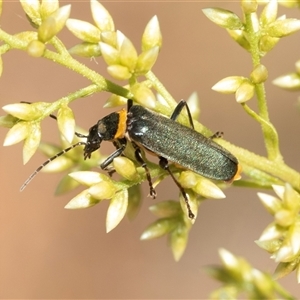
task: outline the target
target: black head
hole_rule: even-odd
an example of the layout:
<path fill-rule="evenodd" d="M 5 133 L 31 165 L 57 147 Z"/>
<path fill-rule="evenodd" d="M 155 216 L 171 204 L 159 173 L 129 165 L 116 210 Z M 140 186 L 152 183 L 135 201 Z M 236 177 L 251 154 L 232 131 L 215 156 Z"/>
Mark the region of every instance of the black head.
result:
<path fill-rule="evenodd" d="M 103 139 L 101 137 L 98 131 L 98 124 L 96 124 L 89 129 L 89 134 L 88 134 L 84 149 L 84 159 L 90 158 L 91 157 L 91 153 L 95 151 L 100 148 L 100 145 Z"/>

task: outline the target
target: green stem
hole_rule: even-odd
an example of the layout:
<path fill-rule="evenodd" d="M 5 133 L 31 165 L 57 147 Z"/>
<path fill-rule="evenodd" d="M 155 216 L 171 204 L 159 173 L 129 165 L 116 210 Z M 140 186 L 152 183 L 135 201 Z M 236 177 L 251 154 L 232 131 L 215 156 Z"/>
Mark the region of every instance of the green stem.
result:
<path fill-rule="evenodd" d="M 282 157 L 280 153 L 278 136 L 277 133 L 275 139 L 274 131 L 269 127 L 270 122 L 267 104 L 265 88 L 264 83 L 260 83 L 255 85 L 256 95 L 257 95 L 259 116 L 267 122 L 267 123 L 260 122 L 264 139 L 265 145 L 269 159 L 276 161 L 282 161 Z M 250 46 L 250 51 L 252 59 L 253 67 L 254 67 L 260 64 L 259 38 L 259 31 L 256 32 L 254 25 L 252 21 L 252 14 L 245 14 L 246 26 L 246 30 L 248 34 Z"/>
<path fill-rule="evenodd" d="M 54 52 L 50 50 L 46 49 L 44 53 L 43 57 L 49 59 L 66 67 L 72 70 L 85 77 L 95 84 L 99 86 L 99 91 L 109 91 L 116 94 L 127 98 L 131 98 L 132 94 L 126 89 L 106 79 L 102 76 L 96 72 L 88 68 L 88 67 L 74 59 L 68 54 L 62 53 L 62 54 Z M 0 39 L 14 49 L 20 49 L 26 51 L 27 49 L 28 42 L 8 34 L 0 28 Z M 59 45 L 58 41 L 56 41 L 56 46 L 62 48 Z"/>

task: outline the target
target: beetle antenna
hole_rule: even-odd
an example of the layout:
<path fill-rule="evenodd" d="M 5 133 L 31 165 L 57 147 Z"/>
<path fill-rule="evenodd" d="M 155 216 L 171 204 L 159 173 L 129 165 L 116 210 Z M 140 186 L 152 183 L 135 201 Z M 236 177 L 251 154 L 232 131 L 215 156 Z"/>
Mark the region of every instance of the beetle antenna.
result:
<path fill-rule="evenodd" d="M 62 155 L 76 147 L 82 145 L 86 145 L 86 142 L 83 142 L 81 141 L 63 150 L 47 160 L 36 169 L 28 178 L 21 187 L 19 191 L 23 191 L 26 187 L 39 172 L 47 165 L 52 161 L 58 157 Z M 77 136 L 82 137 L 87 137 L 80 134 L 76 134 Z"/>

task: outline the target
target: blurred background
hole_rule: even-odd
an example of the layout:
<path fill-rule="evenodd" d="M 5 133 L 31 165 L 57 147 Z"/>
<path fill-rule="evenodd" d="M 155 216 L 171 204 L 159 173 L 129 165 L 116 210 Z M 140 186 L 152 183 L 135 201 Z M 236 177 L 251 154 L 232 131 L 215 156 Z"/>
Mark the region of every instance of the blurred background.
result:
<path fill-rule="evenodd" d="M 262 206 L 256 195 L 257 190 L 230 188 L 226 190 L 226 199 L 205 201 L 200 209 L 197 220 L 192 229 L 186 252 L 180 261 L 175 263 L 165 238 L 143 242 L 139 240 L 141 233 L 155 218 L 147 208 L 155 202 L 147 197 L 148 183 L 143 183 L 144 199 L 141 210 L 136 219 L 131 221 L 125 218 L 118 227 L 106 235 L 105 222 L 108 201 L 92 208 L 84 210 L 65 210 L 64 207 L 80 189 L 63 196 L 55 197 L 54 190 L 62 175 L 40 173 L 22 194 L 18 190 L 25 180 L 46 158 L 37 153 L 25 167 L 22 163 L 22 144 L 9 147 L 0 147 L 1 196 L 0 207 L 0 298 L 179 298 L 196 298 L 205 299 L 219 284 L 208 277 L 204 271 L 206 265 L 219 264 L 218 249 L 223 247 L 237 255 L 245 257 L 255 268 L 273 273 L 276 266 L 267 253 L 256 246 L 254 242 L 272 219 Z M 232 41 L 227 32 L 209 21 L 200 10 L 205 7 L 223 7 L 241 15 L 239 2 L 220 1 L 194 2 L 144 2 L 107 1 L 102 2 L 112 15 L 117 29 L 121 30 L 140 50 L 140 40 L 145 26 L 152 16 L 158 16 L 163 36 L 163 47 L 153 70 L 156 75 L 176 99 L 187 99 L 194 90 L 198 93 L 202 112 L 199 120 L 214 132 L 219 130 L 225 132 L 225 139 L 261 155 L 266 155 L 259 125 L 250 119 L 235 101 L 233 95 L 221 95 L 211 90 L 212 86 L 222 78 L 232 75 L 249 76 L 252 68 L 251 59 L 248 53 Z M 61 66 L 46 60 L 29 57 L 25 52 L 13 50 L 3 56 L 4 72 L 0 81 L 0 106 L 21 101 L 54 101 L 89 84 L 87 80 Z M 271 120 L 279 132 L 281 149 L 287 164 L 299 171 L 300 121 L 297 105 L 297 94 L 284 91 L 272 85 L 270 81 L 283 74 L 294 71 L 294 62 L 299 59 L 299 33 L 282 40 L 262 61 L 269 71 L 269 80 L 266 85 Z M 109 94 L 101 93 L 72 103 L 78 125 L 87 129 L 110 111 L 102 107 Z M 18 2 L 4 1 L 0 27 L 11 34 L 26 30 L 32 30 Z M 92 22 L 89 1 L 72 1 L 71 17 Z M 178 190 L 170 180 L 157 188 L 158 196 L 156 201 L 178 198 Z M 56 124 L 50 119 L 43 122 L 43 141 L 59 142 Z M 299 299 L 300 293 L 294 272 L 279 282 Z M 87 65 L 111 80 L 100 57 L 95 60 L 81 60 Z M 65 29 L 58 36 L 70 47 L 79 42 Z M 299 18 L 299 11 L 279 7 L 279 14 Z M 103 153 L 110 154 L 114 147 L 108 143 L 101 148 Z M 0 127 L 0 141 L 4 140 L 7 129 Z M 251 105 L 256 108 L 254 99 Z"/>

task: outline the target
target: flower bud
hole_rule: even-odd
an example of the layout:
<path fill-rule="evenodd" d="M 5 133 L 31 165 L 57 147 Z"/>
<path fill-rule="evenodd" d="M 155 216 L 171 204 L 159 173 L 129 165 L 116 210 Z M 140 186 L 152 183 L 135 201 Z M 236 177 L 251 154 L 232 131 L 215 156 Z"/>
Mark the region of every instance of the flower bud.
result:
<path fill-rule="evenodd" d="M 274 223 L 271 223 L 265 228 L 259 239 L 259 241 L 265 241 L 280 238 L 284 232 L 284 230 L 285 229 L 281 228 Z"/>
<path fill-rule="evenodd" d="M 157 46 L 143 52 L 139 55 L 135 69 L 135 73 L 139 75 L 141 74 L 145 74 L 149 71 L 150 71 L 153 66 L 155 63 L 158 56 L 159 51 L 159 47 Z"/>
<path fill-rule="evenodd" d="M 156 216 L 162 218 L 168 218 L 177 216 L 181 214 L 182 212 L 182 210 L 178 201 L 169 200 L 167 201 L 163 201 L 149 207 L 149 210 Z"/>
<path fill-rule="evenodd" d="M 251 71 L 250 77 L 253 83 L 259 84 L 260 83 L 265 82 L 268 77 L 268 73 L 267 69 L 264 65 L 260 64 L 256 66 L 255 67 L 252 72 Z"/>
<path fill-rule="evenodd" d="M 218 25 L 227 29 L 234 30 L 243 28 L 243 24 L 239 17 L 231 11 L 219 8 L 206 8 L 202 10 L 205 15 L 213 22 Z"/>
<path fill-rule="evenodd" d="M 250 51 L 251 46 L 250 46 L 249 42 L 246 37 L 243 30 L 231 30 L 227 29 L 227 31 L 229 34 L 233 39 L 235 41 L 242 47 L 248 51 Z"/>
<path fill-rule="evenodd" d="M 134 71 L 137 61 L 138 55 L 137 57 L 137 52 L 131 41 L 126 37 L 124 37 L 123 41 L 119 49 L 119 52 L 120 64 L 128 68 L 129 71 L 132 72 Z"/>
<path fill-rule="evenodd" d="M 85 42 L 93 43 L 97 43 L 100 42 L 100 30 L 95 26 L 85 21 L 83 21 L 76 19 L 68 19 L 66 23 L 67 28 L 73 33 L 76 37 Z"/>
<path fill-rule="evenodd" d="M 34 109 L 34 106 L 30 105 L 32 104 L 22 103 L 17 103 L 15 104 L 10 104 L 6 105 L 3 107 L 2 108 L 6 113 L 10 114 L 15 117 L 22 120 L 26 120 L 28 121 L 33 120 L 41 116 L 42 113 Z"/>
<path fill-rule="evenodd" d="M 78 172 L 73 172 L 68 175 L 78 182 L 83 185 L 91 186 L 96 184 L 104 180 L 104 181 L 108 181 L 109 179 L 110 178 L 106 175 L 101 173 L 90 171 L 76 171 Z"/>
<path fill-rule="evenodd" d="M 142 38 L 142 51 L 146 51 L 157 46 L 161 49 L 162 43 L 162 35 L 160 29 L 159 22 L 157 16 L 155 15 L 148 23 L 145 28 Z"/>
<path fill-rule="evenodd" d="M 113 163 L 113 165 L 117 173 L 121 175 L 123 177 L 129 180 L 134 181 L 138 180 L 139 178 L 136 168 L 133 162 L 129 159 L 128 158 L 119 156 L 119 157 L 114 158 Z"/>
<path fill-rule="evenodd" d="M 212 88 L 212 89 L 216 91 L 224 94 L 228 94 L 235 93 L 245 79 L 244 77 L 238 76 L 231 76 L 223 79 L 216 83 Z"/>
<path fill-rule="evenodd" d="M 270 0 L 266 5 L 263 10 L 260 16 L 260 21 L 262 24 L 264 26 L 271 23 L 275 21 L 277 17 L 278 5 L 277 0 Z"/>
<path fill-rule="evenodd" d="M 147 240 L 160 237 L 167 234 L 173 230 L 176 226 L 177 222 L 177 218 L 163 218 L 156 221 L 146 228 L 146 229 L 142 234 L 140 238 L 142 240 Z"/>
<path fill-rule="evenodd" d="M 35 57 L 41 57 L 43 55 L 46 48 L 45 44 L 42 42 L 38 40 L 34 40 L 30 42 L 27 47 L 27 52 L 30 56 Z"/>
<path fill-rule="evenodd" d="M 101 56 L 101 52 L 99 44 L 90 43 L 86 42 L 82 42 L 84 43 L 78 44 L 69 49 L 68 52 L 72 55 L 77 55 L 83 57 L 88 57 L 88 58 Z"/>
<path fill-rule="evenodd" d="M 265 35 L 261 37 L 259 41 L 259 48 L 262 53 L 260 54 L 263 56 L 274 48 L 275 45 L 279 42 L 279 38 L 272 37 L 267 35 Z"/>
<path fill-rule="evenodd" d="M 17 122 L 18 124 L 19 119 L 12 116 L 12 115 L 9 114 L 5 116 L 0 116 L 0 125 L 1 127 L 12 128 Z"/>
<path fill-rule="evenodd" d="M 277 86 L 288 90 L 295 91 L 299 90 L 300 88 L 300 75 L 297 73 L 291 73 L 279 77 L 274 80 L 273 79 L 273 84 Z"/>
<path fill-rule="evenodd" d="M 237 90 L 235 95 L 237 103 L 243 103 L 251 99 L 254 95 L 255 89 L 254 85 L 247 80 L 245 80 L 240 86 Z"/>
<path fill-rule="evenodd" d="M 263 193 L 257 193 L 258 196 L 264 206 L 268 211 L 270 213 L 273 215 L 282 208 L 282 204 L 280 200 L 274 196 Z"/>
<path fill-rule="evenodd" d="M 110 108 L 115 107 L 122 106 L 127 104 L 128 99 L 118 95 L 114 94 L 112 94 L 107 100 L 104 105 L 103 107 L 106 108 Z"/>
<path fill-rule="evenodd" d="M 88 190 L 88 191 L 94 198 L 100 200 L 113 198 L 112 197 L 115 195 L 116 189 L 112 182 L 103 180 L 103 181 L 91 186 Z"/>
<path fill-rule="evenodd" d="M 100 48 L 103 58 L 107 64 L 108 66 L 113 65 L 120 64 L 119 51 L 112 46 L 108 44 L 101 42 L 99 44 Z"/>
<path fill-rule="evenodd" d="M 249 14 L 255 12 L 256 12 L 258 5 L 257 1 L 255 0 L 242 0 L 241 2 L 241 6 L 243 11 L 245 14 Z"/>
<path fill-rule="evenodd" d="M 40 10 L 40 1 L 38 0 L 22 0 L 20 2 L 25 13 L 32 22 L 37 25 L 40 25 L 41 21 Z"/>
<path fill-rule="evenodd" d="M 196 186 L 192 188 L 196 193 L 201 195 L 206 198 L 222 199 L 226 197 L 222 190 L 211 181 L 203 177 L 197 176 L 197 182 Z"/>
<path fill-rule="evenodd" d="M 36 151 L 40 143 L 41 137 L 41 131 L 40 124 L 38 123 L 32 123 L 29 130 L 28 129 L 29 133 L 24 143 L 23 150 L 23 164 L 26 164 L 34 154 Z"/>
<path fill-rule="evenodd" d="M 170 237 L 170 244 L 175 261 L 179 261 L 183 254 L 186 248 L 188 240 L 188 233 L 189 231 L 184 224 L 178 224 L 176 228 L 171 232 Z"/>
<path fill-rule="evenodd" d="M 102 4 L 101 4 L 96 0 L 91 0 L 91 10 L 94 21 L 99 29 L 101 30 L 99 31 L 115 31 L 113 19 L 112 18 L 108 11 L 106 10 Z"/>
<path fill-rule="evenodd" d="M 135 84 L 131 89 L 132 94 L 133 94 L 136 101 L 143 106 L 144 106 L 150 109 L 154 109 L 156 105 L 156 98 L 152 91 L 147 87 L 145 85 L 139 84 Z"/>
<path fill-rule="evenodd" d="M 114 65 L 109 65 L 107 68 L 107 72 L 114 78 L 120 80 L 128 80 L 132 75 L 133 74 L 129 72 L 128 68 L 118 64 Z"/>
<path fill-rule="evenodd" d="M 42 0 L 40 7 L 40 12 L 42 19 L 44 19 L 59 9 L 59 1 L 57 0 Z"/>
<path fill-rule="evenodd" d="M 57 115 L 57 122 L 60 133 L 62 134 L 69 143 L 72 143 L 74 137 L 75 131 L 75 121 L 73 111 L 66 105 L 63 106 L 59 108 Z"/>
<path fill-rule="evenodd" d="M 271 23 L 266 27 L 266 31 L 269 36 L 278 38 L 283 37 L 290 35 L 294 33 L 300 29 L 300 20 L 289 18 L 291 19 L 280 19 L 275 21 Z"/>
<path fill-rule="evenodd" d="M 188 189 L 192 188 L 196 186 L 198 177 L 197 176 L 194 172 L 190 171 L 182 171 L 178 179 L 183 188 Z"/>
<path fill-rule="evenodd" d="M 116 32 L 108 31 L 104 31 L 106 32 L 101 32 L 100 38 L 102 42 L 108 44 L 113 47 L 116 48 L 117 46 L 117 36 Z"/>
<path fill-rule="evenodd" d="M 279 226 L 286 227 L 290 226 L 294 221 L 294 216 L 292 212 L 288 210 L 284 209 L 281 209 L 275 213 L 275 221 Z"/>
<path fill-rule="evenodd" d="M 91 207 L 99 203 L 99 200 L 98 200 L 94 198 L 89 194 L 88 190 L 84 190 L 72 199 L 65 207 L 67 209 L 81 209 Z"/>
<path fill-rule="evenodd" d="M 30 128 L 30 124 L 28 122 L 20 121 L 10 129 L 6 135 L 3 146 L 9 146 L 18 143 L 23 140 L 26 139 L 29 133 Z"/>
<path fill-rule="evenodd" d="M 66 5 L 62 7 L 61 7 L 45 19 L 39 27 L 38 30 L 38 39 L 44 43 L 48 41 L 62 30 L 65 25 L 67 20 L 69 17 L 71 9 L 71 5 Z"/>
<path fill-rule="evenodd" d="M 108 233 L 118 225 L 125 215 L 127 209 L 128 203 L 128 193 L 127 188 L 116 193 L 112 199 L 110 200 L 110 204 L 107 212 L 106 221 L 106 232 Z"/>

